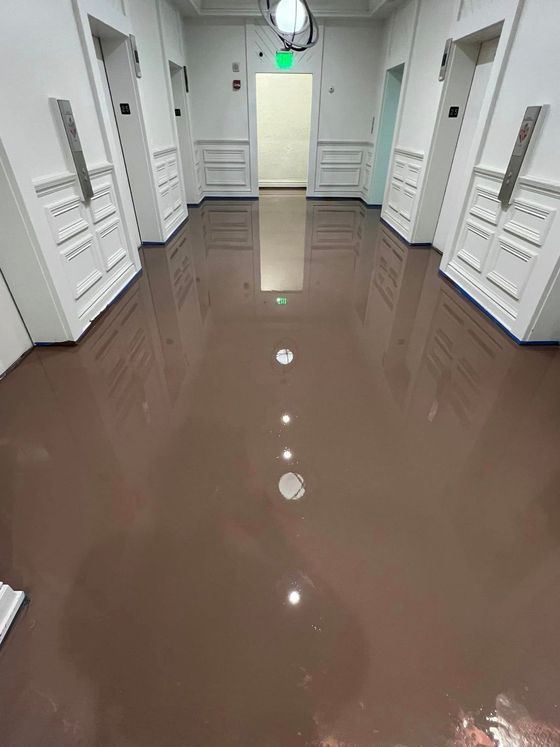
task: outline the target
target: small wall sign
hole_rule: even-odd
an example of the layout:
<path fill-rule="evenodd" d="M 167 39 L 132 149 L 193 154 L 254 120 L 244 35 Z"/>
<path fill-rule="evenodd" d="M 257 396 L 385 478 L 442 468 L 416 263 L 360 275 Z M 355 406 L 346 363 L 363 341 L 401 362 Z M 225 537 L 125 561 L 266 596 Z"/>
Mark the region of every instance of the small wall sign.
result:
<path fill-rule="evenodd" d="M 121 114 L 126 115 L 130 115 L 131 113 L 130 105 L 127 103 L 121 103 L 120 106 Z"/>
<path fill-rule="evenodd" d="M 455 106 L 451 106 L 449 110 L 449 118 L 457 118 L 459 114 L 459 107 Z"/>

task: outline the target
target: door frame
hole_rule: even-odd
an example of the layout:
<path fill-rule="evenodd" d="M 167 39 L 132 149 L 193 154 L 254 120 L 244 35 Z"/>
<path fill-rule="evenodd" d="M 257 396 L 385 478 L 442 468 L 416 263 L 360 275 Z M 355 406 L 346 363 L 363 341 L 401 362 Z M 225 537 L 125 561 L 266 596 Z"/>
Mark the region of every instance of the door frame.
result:
<path fill-rule="evenodd" d="M 379 117 L 374 153 L 374 160 L 369 188 L 369 198 L 368 203 L 371 206 L 378 207 L 384 204 L 387 193 L 386 188 L 390 170 L 392 156 L 396 142 L 397 128 L 403 97 L 404 78 L 406 73 L 407 63 L 404 61 L 385 70 L 381 109 Z M 372 202 L 373 188 L 376 172 L 378 165 L 379 151 L 378 147 L 379 143 L 379 135 L 383 126 L 386 107 L 386 99 L 388 76 L 398 68 L 402 68 L 399 96 L 399 100 L 395 114 L 395 120 L 393 128 L 392 140 L 389 149 L 385 179 L 383 190 L 382 203 Z"/>
<path fill-rule="evenodd" d="M 280 182 L 275 182 L 266 186 L 273 188 L 308 188 L 309 184 L 309 151 L 311 148 L 311 122 L 312 110 L 313 88 L 313 75 L 310 73 L 300 72 L 292 73 L 290 70 L 284 71 L 279 70 L 272 74 L 260 71 L 255 74 L 255 85 L 259 75 L 273 75 L 280 74 L 296 76 L 296 75 L 311 76 L 311 98 L 310 125 L 308 149 L 308 162 L 307 179 L 305 185 L 301 182 L 288 182 L 283 184 Z M 257 128 L 257 168 L 258 186 L 261 190 L 258 158 L 259 148 L 258 113 L 258 90 L 256 96 Z"/>
<path fill-rule="evenodd" d="M 505 21 L 501 21 L 466 36 L 454 39 L 439 105 L 427 161 L 412 239 L 413 243 L 432 243 L 435 234 L 458 141 L 476 67 L 480 45 L 484 42 L 499 36 L 498 47 L 489 82 L 484 96 L 479 123 L 475 131 L 466 168 L 471 172 L 485 130 L 488 125 L 490 108 L 496 94 L 497 84 L 509 40 L 504 33 Z M 459 106 L 460 116 L 452 120 L 448 116 L 450 106 Z M 457 214 L 459 218 L 466 195 L 462 195 Z"/>
<path fill-rule="evenodd" d="M 307 193 L 308 197 L 312 197 L 316 190 L 317 157 L 319 138 L 319 122 L 322 79 L 322 66 L 324 31 L 324 25 L 320 26 L 319 40 L 316 46 L 302 53 L 298 53 L 297 64 L 291 70 L 278 70 L 271 53 L 269 44 L 263 44 L 263 36 L 273 38 L 273 33 L 266 24 L 251 20 L 246 23 L 247 76 L 247 88 L 249 139 L 250 183 L 250 196 L 259 197 L 258 176 L 258 148 L 256 78 L 256 73 L 308 73 L 313 74 L 311 119 Z M 281 42 L 276 45 L 280 48 Z"/>
<path fill-rule="evenodd" d="M 140 266 L 137 249 L 141 242 L 152 241 L 163 242 L 163 234 L 153 174 L 153 169 L 143 112 L 129 39 L 133 32 L 129 14 L 120 13 L 110 7 L 100 8 L 100 4 L 92 0 L 72 0 L 83 50 L 85 63 L 92 91 L 106 153 L 115 171 L 116 197 L 126 231 L 127 239 L 132 250 L 131 255 Z M 94 34 L 101 40 L 110 87 L 111 81 L 110 63 L 103 47 L 103 42 L 109 42 L 120 48 L 119 60 L 122 82 L 131 103 L 131 115 L 138 130 L 139 148 L 139 165 L 149 178 L 142 180 L 141 187 L 144 194 L 141 203 L 135 202 L 139 222 L 143 235 L 139 237 L 134 207 L 128 198 L 124 180 L 128 180 L 127 173 L 121 171 L 115 158 L 116 148 L 121 149 L 121 144 L 114 142 L 110 120 L 111 113 L 108 109 L 93 39 Z M 130 189 L 135 200 L 136 196 L 131 176 Z M 130 166 L 123 152 L 123 160 Z M 118 129 L 118 118 L 115 111 Z"/>

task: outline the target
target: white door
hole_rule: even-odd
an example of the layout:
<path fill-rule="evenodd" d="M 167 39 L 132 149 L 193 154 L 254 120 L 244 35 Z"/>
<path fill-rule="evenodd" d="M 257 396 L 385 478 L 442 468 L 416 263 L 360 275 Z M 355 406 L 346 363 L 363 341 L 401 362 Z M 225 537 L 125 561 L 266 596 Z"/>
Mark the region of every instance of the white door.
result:
<path fill-rule="evenodd" d="M 0 273 L 0 375 L 6 371 L 32 344 L 18 311 L 2 275 Z"/>
<path fill-rule="evenodd" d="M 481 45 L 465 111 L 439 219 L 433 243 L 436 248 L 445 253 L 450 248 L 448 245 L 458 218 L 460 202 L 466 191 L 469 175 L 465 173 L 464 165 L 468 160 L 468 156 L 473 140 L 499 40 L 496 38 L 485 42 Z"/>

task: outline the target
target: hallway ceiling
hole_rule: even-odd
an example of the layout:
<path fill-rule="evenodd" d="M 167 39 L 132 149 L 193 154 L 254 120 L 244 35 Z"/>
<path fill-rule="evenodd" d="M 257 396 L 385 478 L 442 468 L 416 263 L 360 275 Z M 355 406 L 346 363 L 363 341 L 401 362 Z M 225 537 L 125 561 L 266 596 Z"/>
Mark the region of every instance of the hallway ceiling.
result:
<path fill-rule="evenodd" d="M 404 0 L 311 0 L 310 4 L 313 11 L 318 18 L 372 18 L 379 19 L 388 16 Z M 175 4 L 185 16 L 194 17 L 229 16 L 247 17 L 260 15 L 257 0 L 175 0 Z"/>

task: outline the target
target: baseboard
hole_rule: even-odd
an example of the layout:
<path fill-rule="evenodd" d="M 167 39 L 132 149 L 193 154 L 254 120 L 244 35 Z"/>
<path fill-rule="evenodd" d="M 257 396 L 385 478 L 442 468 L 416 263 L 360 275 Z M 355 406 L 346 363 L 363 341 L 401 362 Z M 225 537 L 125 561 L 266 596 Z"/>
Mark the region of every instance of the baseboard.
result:
<path fill-rule="evenodd" d="M 143 273 L 143 269 L 141 267 L 130 279 L 118 293 L 96 317 L 92 320 L 90 324 L 75 341 L 73 340 L 53 342 L 34 342 L 34 347 L 61 347 L 75 346 L 79 344 L 105 316 L 111 308 L 114 305 L 125 295 L 132 285 L 136 283 Z"/>
<path fill-rule="evenodd" d="M 308 187 L 307 182 L 302 182 L 274 181 L 263 181 L 259 183 L 259 188 L 265 189 L 270 188 L 283 188 L 304 189 Z"/>
<path fill-rule="evenodd" d="M 549 340 L 527 341 L 519 339 L 490 312 L 485 307 L 466 291 L 455 281 L 446 274 L 442 269 L 438 270 L 439 275 L 457 291 L 461 295 L 471 303 L 486 316 L 489 320 L 518 345 L 526 347 L 559 346 L 560 340 Z"/>
<path fill-rule="evenodd" d="M 181 229 L 185 226 L 189 219 L 188 214 L 183 220 L 173 231 L 165 241 L 161 242 L 142 242 L 141 246 L 164 246 L 170 242 Z M 187 204 L 187 208 L 189 207 Z"/>
<path fill-rule="evenodd" d="M 405 243 L 408 247 L 413 248 L 434 249 L 433 245 L 430 243 L 411 242 L 404 236 L 393 226 L 389 223 L 381 216 L 379 221 L 401 241 Z"/>
<path fill-rule="evenodd" d="M 32 346 L 26 350 L 23 354 L 6 369 L 0 374 L 0 381 L 4 379 L 7 376 L 21 364 L 24 360 L 33 350 L 34 345 L 32 343 Z"/>

